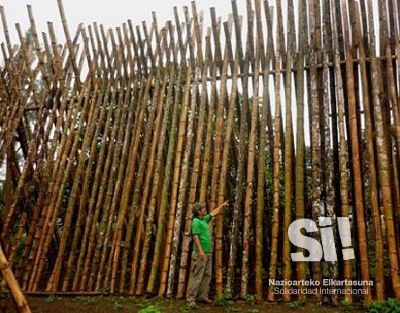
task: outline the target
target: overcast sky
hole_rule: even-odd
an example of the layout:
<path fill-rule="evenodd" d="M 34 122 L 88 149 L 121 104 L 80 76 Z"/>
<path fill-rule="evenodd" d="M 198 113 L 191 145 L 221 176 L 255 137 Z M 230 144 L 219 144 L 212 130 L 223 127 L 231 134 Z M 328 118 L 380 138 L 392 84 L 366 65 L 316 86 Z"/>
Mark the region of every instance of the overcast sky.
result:
<path fill-rule="evenodd" d="M 74 33 L 78 24 L 82 22 L 86 25 L 90 24 L 96 21 L 103 24 L 108 27 L 112 27 L 119 26 L 128 19 L 132 20 L 134 25 L 138 25 L 145 20 L 150 24 L 152 20 L 152 11 L 156 12 L 158 18 L 159 26 L 163 26 L 168 19 L 173 19 L 173 7 L 177 6 L 179 9 L 181 22 L 184 18 L 182 7 L 187 5 L 191 11 L 191 0 L 114 0 L 110 1 L 92 0 L 65 0 L 63 1 L 69 25 L 70 32 Z M 0 4 L 4 7 L 11 36 L 14 43 L 19 43 L 14 24 L 19 22 L 24 32 L 29 29 L 29 20 L 26 7 L 28 3 L 32 5 L 33 11 L 38 32 L 44 31 L 47 32 L 47 21 L 53 21 L 57 30 L 60 42 L 64 41 L 61 25 L 61 21 L 56 0 L 0 0 Z M 222 17 L 224 21 L 231 12 L 231 0 L 198 0 L 196 3 L 198 12 L 204 10 L 205 25 L 208 25 L 210 7 L 215 7 L 217 15 Z M 245 0 L 238 0 L 237 2 L 240 14 L 245 14 Z M 4 38 L 2 26 L 0 26 L 0 42 L 4 41 Z"/>

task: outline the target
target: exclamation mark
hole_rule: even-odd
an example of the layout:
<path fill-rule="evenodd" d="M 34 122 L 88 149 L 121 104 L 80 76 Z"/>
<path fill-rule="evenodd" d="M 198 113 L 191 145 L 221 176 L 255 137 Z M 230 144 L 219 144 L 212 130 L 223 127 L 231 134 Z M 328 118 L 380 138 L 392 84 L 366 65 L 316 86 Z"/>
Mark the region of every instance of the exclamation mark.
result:
<path fill-rule="evenodd" d="M 352 247 L 351 239 L 351 235 L 350 222 L 348 217 L 338 217 L 337 220 L 339 233 L 343 248 L 342 250 L 343 258 L 344 260 L 348 260 L 355 259 L 354 249 Z"/>

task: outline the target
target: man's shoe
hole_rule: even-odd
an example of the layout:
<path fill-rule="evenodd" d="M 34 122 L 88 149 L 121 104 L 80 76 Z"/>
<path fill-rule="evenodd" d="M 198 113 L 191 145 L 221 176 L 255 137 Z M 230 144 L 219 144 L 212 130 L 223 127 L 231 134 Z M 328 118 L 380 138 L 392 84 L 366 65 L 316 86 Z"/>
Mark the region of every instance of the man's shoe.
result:
<path fill-rule="evenodd" d="M 198 308 L 198 306 L 196 302 L 195 301 L 191 301 L 187 303 L 188 307 L 193 308 Z"/>
<path fill-rule="evenodd" d="M 212 302 L 213 301 L 208 298 L 205 298 L 198 300 L 202 302 L 202 303 L 211 304 Z"/>

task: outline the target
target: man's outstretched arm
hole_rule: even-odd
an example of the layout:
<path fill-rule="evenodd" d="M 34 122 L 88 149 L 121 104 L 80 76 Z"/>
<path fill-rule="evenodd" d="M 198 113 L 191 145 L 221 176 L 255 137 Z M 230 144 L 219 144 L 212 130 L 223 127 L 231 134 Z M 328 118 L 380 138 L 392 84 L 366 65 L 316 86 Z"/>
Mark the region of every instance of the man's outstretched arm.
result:
<path fill-rule="evenodd" d="M 221 213 L 224 206 L 227 206 L 229 201 L 227 199 L 226 201 L 216 208 L 210 212 L 210 214 L 213 218 L 214 217 L 220 214 Z"/>

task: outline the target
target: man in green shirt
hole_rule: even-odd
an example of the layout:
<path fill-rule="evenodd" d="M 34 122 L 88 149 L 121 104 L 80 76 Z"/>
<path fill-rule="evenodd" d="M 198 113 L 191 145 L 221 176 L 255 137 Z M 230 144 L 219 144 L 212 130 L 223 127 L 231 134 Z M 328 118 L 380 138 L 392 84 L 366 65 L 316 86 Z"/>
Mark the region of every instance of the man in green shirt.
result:
<path fill-rule="evenodd" d="M 229 201 L 226 201 L 208 214 L 207 213 L 204 203 L 195 203 L 193 210 L 194 217 L 192 223 L 192 234 L 194 242 L 192 257 L 191 268 L 187 292 L 187 300 L 190 305 L 196 305 L 195 303 L 196 299 L 206 303 L 211 303 L 208 297 L 209 288 L 212 272 L 212 238 L 209 224 L 215 216 L 219 215 L 222 211 L 223 207 L 227 205 Z"/>

